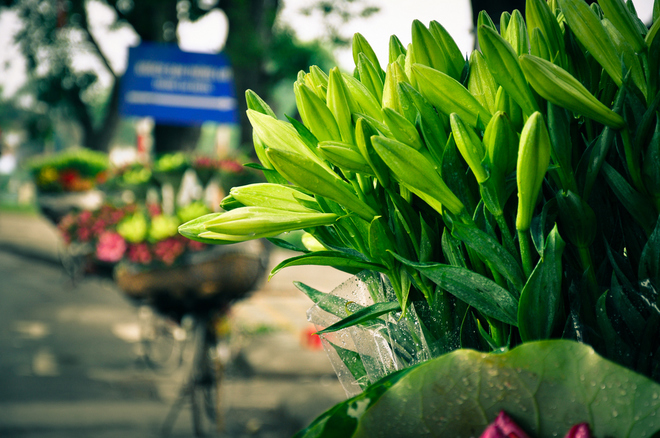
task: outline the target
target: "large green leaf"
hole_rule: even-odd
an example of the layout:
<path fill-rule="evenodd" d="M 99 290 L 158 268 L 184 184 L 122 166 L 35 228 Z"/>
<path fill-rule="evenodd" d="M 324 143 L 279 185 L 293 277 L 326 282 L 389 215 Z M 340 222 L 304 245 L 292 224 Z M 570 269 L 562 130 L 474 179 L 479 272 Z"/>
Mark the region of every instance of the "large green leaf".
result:
<path fill-rule="evenodd" d="M 543 256 L 539 261 L 524 287 L 519 301 L 518 316 L 518 325 L 523 341 L 549 339 L 556 323 L 555 318 L 559 310 L 561 302 L 562 256 L 565 245 L 559 234 L 556 225 L 548 236 L 543 252 Z"/>
<path fill-rule="evenodd" d="M 490 279 L 465 268 L 441 264 L 417 263 L 406 260 L 394 254 L 401 262 L 416 269 L 425 276 L 442 288 L 472 306 L 484 315 L 489 316 L 508 324 L 517 325 L 518 302 L 516 298 L 508 291 Z"/>
<path fill-rule="evenodd" d="M 619 438 L 650 437 L 660 429 L 660 385 L 645 377 L 600 357 L 587 345 L 565 340 L 528 342 L 504 354 L 488 354 L 461 349 L 392 375 L 368 388 L 364 393 L 337 405 L 317 419 L 310 428 L 300 433 L 299 437 L 340 436 L 323 433 L 323 426 L 330 429 L 333 423 L 344 426 L 341 430 L 341 437 L 465 437 L 477 437 L 501 410 L 505 411 L 531 436 L 539 438 L 564 436 L 573 425 L 588 421 L 594 436 Z"/>
<path fill-rule="evenodd" d="M 337 331 L 366 322 L 369 322 L 382 315 L 395 311 L 401 310 L 399 303 L 395 301 L 392 302 L 376 303 L 370 306 L 363 308 L 332 325 L 318 332 L 318 334 L 323 334 Z"/>
<path fill-rule="evenodd" d="M 278 272 L 286 267 L 304 265 L 311 265 L 330 266 L 350 272 L 355 273 L 365 270 L 373 270 L 383 272 L 384 268 L 382 265 L 369 262 L 361 258 L 348 254 L 336 251 L 316 251 L 287 259 L 278 264 L 271 272 L 269 278 L 273 276 Z"/>

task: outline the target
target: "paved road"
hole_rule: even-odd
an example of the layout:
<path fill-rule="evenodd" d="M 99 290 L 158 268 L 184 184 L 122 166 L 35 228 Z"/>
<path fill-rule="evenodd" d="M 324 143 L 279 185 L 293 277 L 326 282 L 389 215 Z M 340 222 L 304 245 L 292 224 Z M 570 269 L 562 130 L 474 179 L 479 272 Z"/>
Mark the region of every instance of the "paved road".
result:
<path fill-rule="evenodd" d="M 171 373 L 157 373 L 145 366 L 139 355 L 137 307 L 126 299 L 109 280 L 89 277 L 74 285 L 59 266 L 45 260 L 10 252 L 4 249 L 0 254 L 0 437 L 70 438 L 83 437 L 140 437 L 159 436 L 163 422 L 188 374 L 190 361 Z M 234 323 L 270 327 L 261 335 L 241 336 L 236 359 L 230 363 L 227 382 L 223 387 L 225 399 L 225 437 L 289 437 L 323 411 L 345 397 L 323 352 L 302 349 L 296 333 L 304 323 L 304 314 L 299 314 L 300 326 L 292 323 L 286 309 L 298 311 L 307 304 L 292 295 L 274 293 L 274 283 L 235 307 Z M 170 437 L 192 437 L 190 408 L 186 406 L 180 413 Z"/>

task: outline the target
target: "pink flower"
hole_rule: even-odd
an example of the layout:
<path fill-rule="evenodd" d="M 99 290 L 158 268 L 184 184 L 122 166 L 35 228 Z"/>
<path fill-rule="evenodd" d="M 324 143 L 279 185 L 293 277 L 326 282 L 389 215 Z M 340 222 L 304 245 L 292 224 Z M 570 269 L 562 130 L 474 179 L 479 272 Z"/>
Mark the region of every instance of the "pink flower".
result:
<path fill-rule="evenodd" d="M 569 431 L 565 438 L 592 438 L 591 432 L 588 423 L 581 423 L 572 427 Z"/>
<path fill-rule="evenodd" d="M 96 248 L 96 255 L 98 260 L 106 262 L 118 262 L 123 256 L 126 250 L 126 242 L 118 233 L 107 231 L 100 235 Z"/>
<path fill-rule="evenodd" d="M 185 245 L 178 237 L 172 237 L 156 243 L 154 247 L 154 253 L 158 260 L 162 261 L 165 265 L 169 266 L 173 264 L 176 260 L 185 250 Z"/>
<path fill-rule="evenodd" d="M 142 264 L 146 265 L 152 262 L 152 255 L 147 244 L 145 243 L 139 243 L 137 244 L 129 244 L 127 256 L 130 261 L 134 263 Z"/>
<path fill-rule="evenodd" d="M 491 423 L 483 433 L 480 438 L 530 438 L 504 411 L 501 411 L 493 423 Z"/>

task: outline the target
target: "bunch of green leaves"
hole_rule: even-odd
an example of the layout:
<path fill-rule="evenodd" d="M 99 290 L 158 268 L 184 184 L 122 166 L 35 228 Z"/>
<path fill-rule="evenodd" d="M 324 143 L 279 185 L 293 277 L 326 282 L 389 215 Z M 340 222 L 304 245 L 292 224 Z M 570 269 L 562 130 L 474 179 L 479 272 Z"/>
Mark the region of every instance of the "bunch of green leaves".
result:
<path fill-rule="evenodd" d="M 589 6 L 582 0 L 528 0 L 524 16 L 518 11 L 503 14 L 499 31 L 482 11 L 477 31 L 480 49 L 465 59 L 452 38 L 438 22 L 412 24 L 412 43 L 406 48 L 395 35 L 390 38 L 390 52 L 385 69 L 360 33 L 353 38 L 354 75 L 333 69 L 326 73 L 315 67 L 299 74 L 294 89 L 300 120 L 279 121 L 266 103 L 253 93 L 247 92 L 248 116 L 254 129 L 254 146 L 268 183 L 233 188 L 222 204 L 226 212 L 201 217 L 180 227 L 183 236 L 209 243 L 228 243 L 264 237 L 285 247 L 292 247 L 275 237 L 283 232 L 304 229 L 316 240 L 314 246 L 293 248 L 304 253 L 281 263 L 272 273 L 292 265 L 328 265 L 352 273 L 367 270 L 383 273 L 392 285 L 396 299 L 360 309 L 324 331 L 333 331 L 368 322 L 394 310 L 405 312 L 414 301 L 434 355 L 462 347 L 501 352 L 528 341 L 563 337 L 591 344 L 600 354 L 660 381 L 659 297 L 660 281 L 660 131 L 658 80 L 660 76 L 660 5 L 656 0 L 653 25 L 647 30 L 629 2 L 607 0 Z"/>
<path fill-rule="evenodd" d="M 107 170 L 109 166 L 109 159 L 106 153 L 94 151 L 86 148 L 71 148 L 52 154 L 46 154 L 33 157 L 27 161 L 26 166 L 35 177 L 39 175 L 42 170 L 46 168 L 51 168 L 58 172 L 69 170 L 77 172 L 81 177 L 95 178 L 98 174 Z"/>

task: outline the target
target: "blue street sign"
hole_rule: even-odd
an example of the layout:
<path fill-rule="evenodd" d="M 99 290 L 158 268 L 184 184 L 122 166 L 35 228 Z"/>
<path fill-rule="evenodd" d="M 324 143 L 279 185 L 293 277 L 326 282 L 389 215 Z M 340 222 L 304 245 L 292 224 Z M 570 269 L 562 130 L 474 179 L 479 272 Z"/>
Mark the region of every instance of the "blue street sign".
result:
<path fill-rule="evenodd" d="M 177 46 L 142 42 L 139 46 L 130 49 L 127 71 L 121 79 L 120 94 L 120 113 L 126 116 L 152 117 L 157 122 L 174 124 L 193 125 L 211 121 L 219 123 L 237 123 L 237 104 L 233 81 L 233 73 L 228 60 L 223 54 L 206 54 L 183 52 Z"/>

